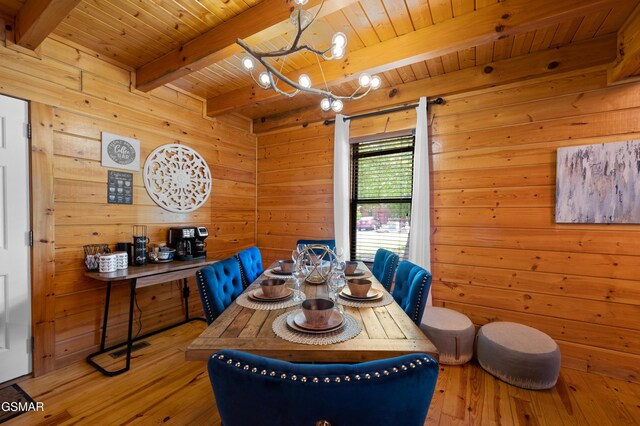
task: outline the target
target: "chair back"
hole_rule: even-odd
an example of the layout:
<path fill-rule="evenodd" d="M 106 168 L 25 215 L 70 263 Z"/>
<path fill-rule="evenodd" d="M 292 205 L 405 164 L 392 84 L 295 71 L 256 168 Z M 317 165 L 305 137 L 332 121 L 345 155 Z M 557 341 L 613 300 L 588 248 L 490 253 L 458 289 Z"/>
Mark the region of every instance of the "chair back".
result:
<path fill-rule="evenodd" d="M 315 425 L 324 420 L 333 426 L 350 425 L 384 425 L 423 426 L 434 390 L 438 373 L 438 363 L 428 355 L 419 353 L 357 364 L 296 364 L 231 350 L 223 350 L 215 354 L 209 359 L 208 370 L 222 424 L 226 426 L 267 424 L 272 425 Z"/>
<path fill-rule="evenodd" d="M 398 255 L 392 252 L 382 248 L 377 250 L 373 263 L 372 272 L 376 278 L 384 287 L 387 291 L 391 291 L 393 279 L 399 259 Z"/>
<path fill-rule="evenodd" d="M 297 241 L 297 244 L 307 244 L 305 245 L 316 244 L 325 245 L 329 247 L 329 249 L 335 252 L 336 248 L 335 239 L 325 240 L 324 240 L 301 239 Z M 318 249 L 313 249 L 314 253 L 319 254 L 321 254 Z"/>
<path fill-rule="evenodd" d="M 239 265 L 235 258 L 229 258 L 210 265 L 199 270 L 196 274 L 196 278 L 204 312 L 207 320 L 209 324 L 229 306 L 243 290 L 242 282 Z"/>
<path fill-rule="evenodd" d="M 395 284 L 392 295 L 396 301 L 415 323 L 419 326 L 423 315 L 428 293 L 432 280 L 432 274 L 423 268 L 405 260 L 399 263 L 396 273 Z"/>
<path fill-rule="evenodd" d="M 243 287 L 245 289 L 259 276 L 264 272 L 261 254 L 259 248 L 254 246 L 247 249 L 243 250 L 236 254 L 235 258 L 236 258 L 239 264 L 241 272 Z"/>

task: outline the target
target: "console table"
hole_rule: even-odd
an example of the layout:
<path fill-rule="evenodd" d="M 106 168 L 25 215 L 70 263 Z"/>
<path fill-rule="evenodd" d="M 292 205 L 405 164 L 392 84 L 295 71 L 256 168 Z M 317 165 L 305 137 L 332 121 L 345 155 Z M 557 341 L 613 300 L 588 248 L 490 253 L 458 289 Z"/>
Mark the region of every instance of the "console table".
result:
<path fill-rule="evenodd" d="M 188 261 L 174 261 L 165 263 L 147 264 L 140 266 L 131 266 L 125 269 L 107 273 L 95 272 L 85 272 L 87 277 L 107 283 L 107 289 L 100 346 L 100 350 L 87 356 L 86 361 L 103 374 L 109 376 L 115 376 L 130 370 L 131 352 L 133 342 L 194 320 L 206 321 L 203 317 L 190 318 L 188 304 L 189 291 L 187 278 L 195 276 L 197 270 L 215 262 L 217 260 L 200 259 Z M 132 338 L 134 300 L 136 289 L 175 280 L 183 280 L 183 296 L 185 300 L 185 320 L 133 339 Z M 123 281 L 130 280 L 130 293 L 128 327 L 128 336 L 125 342 L 105 348 L 105 343 L 107 331 L 108 315 L 112 282 L 117 281 Z M 97 356 L 109 352 L 126 344 L 126 367 L 113 371 L 106 370 L 93 359 Z"/>

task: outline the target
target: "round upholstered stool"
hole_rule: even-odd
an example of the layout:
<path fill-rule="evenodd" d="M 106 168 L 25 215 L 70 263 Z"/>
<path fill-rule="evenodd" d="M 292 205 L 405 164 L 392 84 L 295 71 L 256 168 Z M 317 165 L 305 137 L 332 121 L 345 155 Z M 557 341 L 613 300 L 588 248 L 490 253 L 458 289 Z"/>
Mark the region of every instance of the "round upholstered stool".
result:
<path fill-rule="evenodd" d="M 527 389 L 548 389 L 555 385 L 560 371 L 561 357 L 559 347 L 553 339 L 539 330 L 520 324 L 509 322 L 492 322 L 481 327 L 477 335 L 476 352 L 478 361 L 482 368 L 491 374 L 510 384 Z"/>
<path fill-rule="evenodd" d="M 463 314 L 446 308 L 434 307 L 428 307 L 425 311 L 423 320 L 420 328 L 436 347 L 439 353 L 439 363 L 444 364 L 457 365 L 467 363 L 473 356 L 473 348 L 475 333 L 475 327 L 469 318 Z"/>

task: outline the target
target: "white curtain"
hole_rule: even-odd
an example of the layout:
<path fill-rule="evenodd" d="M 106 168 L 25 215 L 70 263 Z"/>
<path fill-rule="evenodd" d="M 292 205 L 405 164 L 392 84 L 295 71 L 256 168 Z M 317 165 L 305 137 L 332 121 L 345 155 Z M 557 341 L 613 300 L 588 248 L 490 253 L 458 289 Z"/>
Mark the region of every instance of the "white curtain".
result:
<path fill-rule="evenodd" d="M 345 260 L 350 260 L 350 239 L 349 222 L 350 186 L 350 172 L 349 174 L 350 160 L 349 131 L 349 120 L 345 120 L 345 116 L 338 114 L 335 120 L 334 147 L 334 172 L 333 176 L 334 188 L 334 229 L 335 233 L 336 249 L 343 251 Z"/>
<path fill-rule="evenodd" d="M 413 190 L 409 244 L 409 261 L 431 271 L 430 256 L 430 199 L 428 123 L 427 118 L 427 101 L 426 97 L 421 97 L 417 109 L 417 118 L 414 157 Z M 426 304 L 431 306 L 431 291 Z"/>

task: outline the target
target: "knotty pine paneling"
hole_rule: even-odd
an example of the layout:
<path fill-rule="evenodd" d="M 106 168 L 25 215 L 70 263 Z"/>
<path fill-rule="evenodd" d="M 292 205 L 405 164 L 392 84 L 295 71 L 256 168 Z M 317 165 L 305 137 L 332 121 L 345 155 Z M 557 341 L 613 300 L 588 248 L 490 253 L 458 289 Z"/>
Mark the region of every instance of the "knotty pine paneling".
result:
<path fill-rule="evenodd" d="M 637 337 L 640 333 L 640 237 L 640 225 L 554 224 L 556 150 L 561 147 L 640 138 L 640 87 L 638 83 L 606 87 L 606 69 L 595 68 L 449 96 L 445 105 L 430 108 L 431 189 L 433 305 L 450 307 L 468 315 L 477 326 L 496 320 L 514 321 L 544 330 L 561 345 L 564 366 L 640 382 L 640 348 Z M 332 128 L 311 124 L 258 134 L 258 243 L 267 262 L 288 256 L 299 236 L 332 237 Z M 352 137 L 414 127 L 414 111 L 350 123 Z"/>
<path fill-rule="evenodd" d="M 47 39 L 42 46 L 40 59 L 0 46 L 0 93 L 37 102 L 51 109 L 52 148 L 46 154 L 51 168 L 48 192 L 52 194 L 53 207 L 47 214 L 52 218 L 55 243 L 54 273 L 50 291 L 33 293 L 39 297 L 45 297 L 50 318 L 39 318 L 47 327 L 47 333 L 36 333 L 36 345 L 53 348 L 52 362 L 35 362 L 36 373 L 63 366 L 81 359 L 98 348 L 106 285 L 85 278 L 82 245 L 94 243 L 109 243 L 113 249 L 117 241 L 130 241 L 133 224 L 146 224 L 151 242 L 165 242 L 169 226 L 203 225 L 209 228 L 208 253 L 217 258 L 223 258 L 256 243 L 256 138 L 251 132 L 251 121 L 238 116 L 222 117 L 218 119 L 203 118 L 204 105 L 201 100 L 164 86 L 147 94 L 131 90 L 130 71 L 98 59 L 91 51 L 81 51 L 58 40 Z M 101 131 L 106 131 L 140 139 L 142 163 L 148 154 L 158 146 L 170 143 L 182 143 L 195 149 L 208 161 L 213 177 L 212 195 L 206 205 L 194 212 L 186 214 L 171 213 L 156 206 L 145 191 L 140 173 L 134 173 L 134 205 L 111 205 L 106 203 L 107 168 L 101 166 Z M 137 298 L 142 315 L 142 334 L 183 319 L 183 300 L 176 282 L 138 289 Z M 125 339 L 128 307 L 128 285 L 115 285 L 111 304 L 108 341 L 114 343 Z M 201 310 L 194 278 L 190 280 L 192 313 L 198 314 Z M 42 261 L 36 257 L 34 263 Z"/>

